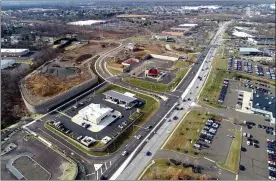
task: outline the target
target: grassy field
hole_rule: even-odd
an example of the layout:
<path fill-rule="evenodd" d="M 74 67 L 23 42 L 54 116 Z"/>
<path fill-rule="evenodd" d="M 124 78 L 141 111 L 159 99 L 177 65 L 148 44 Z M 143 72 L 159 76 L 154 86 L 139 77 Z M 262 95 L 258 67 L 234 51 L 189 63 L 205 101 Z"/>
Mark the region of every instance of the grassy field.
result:
<path fill-rule="evenodd" d="M 216 119 L 220 118 L 214 115 L 207 115 L 202 112 L 194 110 L 193 110 L 186 115 L 179 124 L 173 134 L 166 143 L 162 149 L 166 149 L 180 152 L 188 154 L 194 156 L 198 156 L 201 154 L 197 151 L 193 149 L 193 145 L 197 140 L 199 135 L 205 124 L 205 123 L 210 116 L 215 117 Z M 195 155 L 195 151 L 196 152 L 198 153 Z"/>
<path fill-rule="evenodd" d="M 226 161 L 226 163 L 218 163 L 218 167 L 219 166 L 232 172 L 237 174 L 239 170 L 240 160 L 240 154 L 242 142 L 242 132 L 239 130 L 230 130 L 235 133 L 235 137 L 232 142 L 228 155 Z"/>
<path fill-rule="evenodd" d="M 110 68 L 107 67 L 107 70 L 113 75 L 119 75 L 123 73 L 119 71 L 114 69 Z"/>
<path fill-rule="evenodd" d="M 154 162 L 145 172 L 141 177 L 140 180 L 206 180 L 208 176 L 194 173 L 191 168 L 184 168 L 181 164 L 177 166 L 170 162 L 169 160 L 165 159 L 157 159 L 159 160 L 154 160 Z"/>
<path fill-rule="evenodd" d="M 143 36 L 138 36 L 132 37 L 129 39 L 133 42 L 132 43 L 136 44 L 134 43 L 144 42 L 142 41 L 147 41 L 152 37 L 149 35 L 141 35 Z"/>
<path fill-rule="evenodd" d="M 124 78 L 123 81 L 138 87 L 144 88 L 157 92 L 170 92 L 173 88 L 177 86 L 178 84 L 186 74 L 188 70 L 188 68 L 184 68 L 176 72 L 176 76 L 169 84 L 155 83 L 149 81 L 133 78 Z"/>
<path fill-rule="evenodd" d="M 189 62 L 183 61 L 177 61 L 172 67 L 172 69 L 179 68 L 185 68 L 189 67 Z"/>
<path fill-rule="evenodd" d="M 212 65 L 212 69 L 204 86 L 202 91 L 200 95 L 200 99 L 203 103 L 206 97 L 208 97 L 209 102 L 206 102 L 210 105 L 216 107 L 221 108 L 224 107 L 216 103 L 219 96 L 222 86 L 223 81 L 225 78 L 229 78 L 231 77 L 230 73 L 226 71 L 227 69 L 227 63 L 228 57 L 223 57 L 222 54 L 223 50 L 222 47 L 219 47 L 217 51 L 217 53 L 213 60 Z"/>
<path fill-rule="evenodd" d="M 63 174 L 57 179 L 59 180 L 72 180 L 76 179 L 74 177 L 76 176 L 77 168 L 76 164 L 74 164 L 69 162 L 68 163 L 64 163 L 60 166 L 60 170 L 62 170 Z"/>

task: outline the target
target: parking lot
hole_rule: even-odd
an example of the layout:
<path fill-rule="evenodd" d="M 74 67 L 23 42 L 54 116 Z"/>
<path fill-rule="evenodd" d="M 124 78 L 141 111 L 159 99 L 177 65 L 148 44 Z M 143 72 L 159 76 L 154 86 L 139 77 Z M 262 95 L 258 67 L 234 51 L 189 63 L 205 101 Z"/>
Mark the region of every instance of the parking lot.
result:
<path fill-rule="evenodd" d="M 4 180 L 14 180 L 16 179 L 13 174 L 9 172 L 6 168 L 6 165 L 11 158 L 14 158 L 19 155 L 23 153 L 28 152 L 32 153 L 34 155 L 32 158 L 36 162 L 38 163 L 37 167 L 41 166 L 48 171 L 51 175 L 51 179 L 56 180 L 62 176 L 64 170 L 62 169 L 61 168 L 63 164 L 69 164 L 70 162 L 56 152 L 54 151 L 50 148 L 46 146 L 35 138 L 26 139 L 26 133 L 22 131 L 19 131 L 14 135 L 10 138 L 9 142 L 14 143 L 18 146 L 13 150 L 6 154 L 1 156 L 1 168 L 2 166 L 1 175 L 1 179 Z M 40 177 L 36 174 L 40 174 L 41 172 L 32 172 L 33 165 L 31 163 L 27 164 L 21 163 L 21 167 L 17 167 L 19 168 L 17 169 L 24 169 L 26 173 L 25 173 L 28 178 L 34 178 L 34 176 Z M 48 175 L 47 174 L 47 178 L 41 176 L 40 178 L 48 179 Z M 18 162 L 14 164 L 18 166 Z M 44 176 L 45 174 L 42 173 Z M 48 158 L 50 157 L 51 159 Z M 37 175 L 32 175 L 35 174 Z"/>
<path fill-rule="evenodd" d="M 227 94 L 226 92 L 225 98 L 223 104 L 226 107 L 234 109 L 241 109 L 243 105 L 244 101 L 243 99 L 247 96 L 243 93 L 246 92 L 250 93 L 254 90 L 256 90 L 264 92 L 268 94 L 268 95 L 275 96 L 275 89 L 267 85 L 261 83 L 250 81 L 243 80 L 245 81 L 230 80 L 228 85 Z"/>
<path fill-rule="evenodd" d="M 228 61 L 228 70 L 233 70 L 242 72 L 242 71 L 246 73 L 265 78 L 273 80 L 276 80 L 275 75 L 275 71 L 271 68 L 264 66 L 258 65 L 257 63 L 253 62 L 251 62 L 239 59 L 230 58 Z"/>
<path fill-rule="evenodd" d="M 241 170 L 239 173 L 239 179 L 242 180 L 267 180 L 269 175 L 268 166 L 267 141 L 266 143 L 267 138 L 268 139 L 275 139 L 275 135 L 267 134 L 265 128 L 259 128 L 258 124 L 264 125 L 268 127 L 272 127 L 267 123 L 265 122 L 259 123 L 255 121 L 254 120 L 255 126 L 243 126 L 243 133 L 246 133 L 252 135 L 251 138 L 248 138 L 244 136 L 243 137 L 241 157 L 240 165 L 244 166 L 245 170 Z M 250 140 L 250 146 L 246 141 Z M 254 141 L 255 142 L 257 146 L 253 146 Z"/>
<path fill-rule="evenodd" d="M 60 122 L 62 126 L 59 124 L 56 128 L 54 125 L 52 126 L 54 129 L 58 129 L 64 133 L 65 135 L 69 136 L 78 141 L 86 136 L 91 137 L 96 140 L 101 140 L 107 136 L 112 139 L 121 134 L 128 127 L 132 124 L 134 120 L 130 119 L 129 116 L 136 112 L 136 109 L 144 104 L 144 100 L 138 100 L 143 103 L 128 110 L 116 104 L 103 100 L 106 96 L 102 95 L 92 96 L 86 97 L 81 99 L 76 102 L 66 106 L 54 112 L 47 116 L 42 119 L 44 121 L 49 121 Z M 98 132 L 93 132 L 89 130 L 83 126 L 76 124 L 70 119 L 77 114 L 79 110 L 92 103 L 104 105 L 118 111 L 122 114 L 122 118 L 118 118 L 113 122 Z M 43 126 L 44 122 L 38 122 L 33 124 L 39 124 L 37 125 L 29 125 L 32 127 Z"/>
<path fill-rule="evenodd" d="M 196 144 L 201 146 L 200 147 L 201 151 L 203 155 L 217 162 L 225 163 L 229 150 L 231 146 L 233 135 L 234 134 L 228 130 L 237 128 L 230 121 L 224 120 L 218 120 L 210 119 L 206 122 L 205 126 L 202 131 Z M 196 148 L 195 146 L 194 144 L 194 148 Z"/>

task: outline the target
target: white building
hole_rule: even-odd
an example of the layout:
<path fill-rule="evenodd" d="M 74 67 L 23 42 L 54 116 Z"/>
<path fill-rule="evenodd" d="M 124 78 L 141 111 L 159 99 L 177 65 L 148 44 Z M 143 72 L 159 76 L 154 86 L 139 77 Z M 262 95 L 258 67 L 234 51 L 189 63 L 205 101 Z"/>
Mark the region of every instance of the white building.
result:
<path fill-rule="evenodd" d="M 102 20 L 88 20 L 84 21 L 79 21 L 67 23 L 71 25 L 86 26 L 90 26 L 95 24 L 99 24 L 106 23 L 106 21 Z"/>
<path fill-rule="evenodd" d="M 254 36 L 247 33 L 235 30 L 234 29 L 233 35 L 237 37 L 246 38 L 254 37 Z"/>
<path fill-rule="evenodd" d="M 88 147 L 97 141 L 91 137 L 85 136 L 81 141 L 81 143 Z"/>
<path fill-rule="evenodd" d="M 97 125 L 106 118 L 110 116 L 110 115 L 114 110 L 108 107 L 106 107 L 100 104 L 93 104 L 93 103 L 89 105 L 82 109 L 78 112 L 79 117 L 86 121 Z"/>
<path fill-rule="evenodd" d="M 1 48 L 1 57 L 20 57 L 27 54 L 28 52 L 29 54 L 29 49 L 9 49 Z"/>

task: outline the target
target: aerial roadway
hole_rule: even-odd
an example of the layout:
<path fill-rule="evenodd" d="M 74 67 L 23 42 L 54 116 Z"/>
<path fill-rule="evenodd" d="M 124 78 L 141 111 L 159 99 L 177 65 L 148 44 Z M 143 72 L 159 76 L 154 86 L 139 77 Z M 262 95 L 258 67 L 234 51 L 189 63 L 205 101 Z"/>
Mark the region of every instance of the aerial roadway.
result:
<path fill-rule="evenodd" d="M 81 101 L 89 98 L 94 91 L 110 84 L 114 84 L 120 86 L 142 93 L 148 92 L 149 90 L 135 87 L 120 80 L 127 75 L 123 74 L 118 76 L 112 76 L 106 68 L 106 59 L 121 50 L 124 46 L 128 44 L 130 40 L 122 40 L 119 46 L 114 49 L 107 52 L 102 55 L 97 59 L 95 67 L 96 71 L 105 81 L 93 89 L 88 91 L 52 110 L 51 111 L 23 127 L 29 132 L 33 134 L 40 135 L 64 151 L 64 153 L 73 156 L 75 159 L 83 164 L 87 170 L 87 180 L 112 179 L 116 179 L 129 164 L 131 160 L 135 158 L 145 146 L 151 143 L 151 139 L 163 124 L 166 119 L 170 119 L 177 114 L 179 117 L 185 114 L 194 101 L 208 73 L 209 69 L 202 71 L 202 69 L 205 65 L 209 67 L 216 50 L 216 46 L 220 40 L 220 36 L 227 24 L 228 23 L 220 24 L 220 27 L 215 35 L 209 45 L 204 48 L 198 57 L 196 62 L 184 78 L 174 90 L 170 94 L 166 93 L 158 93 L 152 92 L 150 95 L 158 99 L 160 103 L 160 107 L 156 113 L 138 130 L 136 134 L 141 135 L 143 139 L 139 140 L 134 138 L 131 138 L 124 142 L 122 146 L 115 152 L 105 156 L 95 156 L 89 155 L 83 152 L 55 134 L 48 130 L 44 126 L 44 122 L 48 120 L 52 120 L 59 114 L 59 110 L 65 107 L 69 109 L 77 101 Z M 183 105 L 184 109 L 180 112 L 175 112 L 174 107 L 178 104 Z M 197 78 L 200 74 L 204 79 L 198 85 Z M 99 164 L 103 165 L 100 170 L 95 170 L 95 164 Z M 144 129 L 148 126 L 152 126 L 154 128 L 149 132 Z M 121 156 L 124 151 L 131 153 L 127 156 Z M 190 102 L 183 102 L 183 99 L 190 98 Z M 194 88 L 196 83 L 199 88 Z M 191 91 L 194 94 L 190 94 Z"/>

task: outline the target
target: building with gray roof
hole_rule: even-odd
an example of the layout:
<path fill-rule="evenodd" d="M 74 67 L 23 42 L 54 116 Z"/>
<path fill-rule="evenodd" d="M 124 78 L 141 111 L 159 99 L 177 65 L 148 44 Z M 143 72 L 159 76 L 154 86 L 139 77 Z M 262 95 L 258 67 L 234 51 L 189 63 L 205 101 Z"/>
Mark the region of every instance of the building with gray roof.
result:
<path fill-rule="evenodd" d="M 269 95 L 262 92 L 257 91 L 253 91 L 252 94 L 251 110 L 255 113 L 262 114 L 269 119 L 271 123 L 275 124 L 276 110 L 276 101 L 275 97 Z"/>

